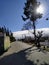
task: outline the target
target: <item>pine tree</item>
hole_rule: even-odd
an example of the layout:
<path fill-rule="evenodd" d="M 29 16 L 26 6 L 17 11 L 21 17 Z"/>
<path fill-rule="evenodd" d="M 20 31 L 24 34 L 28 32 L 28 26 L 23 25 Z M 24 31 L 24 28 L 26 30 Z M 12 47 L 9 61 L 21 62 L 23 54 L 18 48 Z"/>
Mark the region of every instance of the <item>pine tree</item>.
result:
<path fill-rule="evenodd" d="M 38 0 L 26 0 L 25 6 L 24 9 L 24 13 L 23 13 L 25 16 L 26 17 L 22 16 L 23 21 L 24 20 L 25 21 L 29 19 L 30 19 L 30 22 L 33 22 L 34 36 L 35 42 L 36 45 L 36 28 L 35 24 L 37 19 L 39 18 L 39 20 L 42 16 L 42 14 L 38 13 L 36 13 L 36 10 L 40 5 L 42 3 L 38 2 L 36 1 Z"/>

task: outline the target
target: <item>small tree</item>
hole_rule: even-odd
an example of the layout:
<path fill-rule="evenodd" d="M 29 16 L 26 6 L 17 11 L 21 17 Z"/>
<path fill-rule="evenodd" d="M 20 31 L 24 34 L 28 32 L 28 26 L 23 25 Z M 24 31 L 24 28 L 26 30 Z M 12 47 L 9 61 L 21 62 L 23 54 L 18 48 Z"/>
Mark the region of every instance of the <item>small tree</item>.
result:
<path fill-rule="evenodd" d="M 16 41 L 15 36 L 14 38 L 12 31 L 11 33 L 11 29 L 9 33 L 10 41 L 12 42 Z"/>
<path fill-rule="evenodd" d="M 38 13 L 36 13 L 36 9 L 40 6 L 40 2 L 38 2 L 35 0 L 26 0 L 25 6 L 24 9 L 24 15 L 27 17 L 22 16 L 22 18 L 25 22 L 27 19 L 30 19 L 31 23 L 32 21 L 33 23 L 34 34 L 35 44 L 37 44 L 36 41 L 36 28 L 35 24 L 37 19 L 42 17 L 42 14 Z"/>
<path fill-rule="evenodd" d="M 42 35 L 43 31 L 38 31 L 38 34 L 36 36 L 37 47 L 40 48 L 41 44 L 40 46 L 40 40 L 41 40 L 43 33 Z"/>

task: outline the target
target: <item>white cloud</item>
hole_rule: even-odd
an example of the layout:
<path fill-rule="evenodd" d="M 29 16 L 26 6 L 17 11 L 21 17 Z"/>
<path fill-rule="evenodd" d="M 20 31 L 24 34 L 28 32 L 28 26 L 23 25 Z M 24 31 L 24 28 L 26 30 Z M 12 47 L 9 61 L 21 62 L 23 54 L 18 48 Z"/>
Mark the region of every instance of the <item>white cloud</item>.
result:
<path fill-rule="evenodd" d="M 25 36 L 25 35 L 28 36 L 32 36 L 30 37 L 34 36 L 33 37 L 35 36 L 30 32 L 33 32 L 33 30 L 23 30 L 25 31 L 21 31 L 13 32 L 13 36 L 17 38 L 21 38 Z M 43 28 L 35 30 L 38 31 L 43 31 L 43 36 L 48 35 L 49 35 L 49 28 Z"/>

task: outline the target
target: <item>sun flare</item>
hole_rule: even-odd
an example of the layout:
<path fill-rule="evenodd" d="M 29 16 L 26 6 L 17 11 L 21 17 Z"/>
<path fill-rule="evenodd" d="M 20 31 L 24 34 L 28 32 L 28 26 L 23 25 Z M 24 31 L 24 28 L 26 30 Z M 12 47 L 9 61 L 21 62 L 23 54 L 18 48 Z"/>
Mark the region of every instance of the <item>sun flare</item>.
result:
<path fill-rule="evenodd" d="M 41 5 L 37 8 L 36 12 L 42 14 L 44 13 L 44 9 L 42 5 Z"/>

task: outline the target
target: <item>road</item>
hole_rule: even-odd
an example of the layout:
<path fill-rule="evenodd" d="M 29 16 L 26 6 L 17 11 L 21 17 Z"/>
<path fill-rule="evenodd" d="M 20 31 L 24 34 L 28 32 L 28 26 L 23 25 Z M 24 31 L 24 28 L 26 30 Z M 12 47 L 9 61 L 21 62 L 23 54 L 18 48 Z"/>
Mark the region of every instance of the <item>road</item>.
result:
<path fill-rule="evenodd" d="M 39 51 L 36 47 L 32 47 L 32 46 L 22 42 L 18 41 L 11 43 L 11 48 L 1 56 L 0 57 L 0 65 L 49 65 L 49 52 L 44 51 L 40 51 L 39 53 Z"/>

